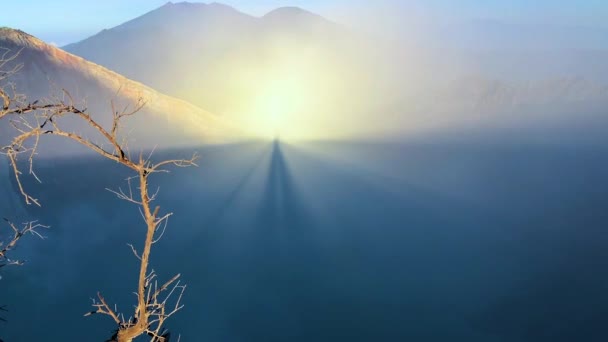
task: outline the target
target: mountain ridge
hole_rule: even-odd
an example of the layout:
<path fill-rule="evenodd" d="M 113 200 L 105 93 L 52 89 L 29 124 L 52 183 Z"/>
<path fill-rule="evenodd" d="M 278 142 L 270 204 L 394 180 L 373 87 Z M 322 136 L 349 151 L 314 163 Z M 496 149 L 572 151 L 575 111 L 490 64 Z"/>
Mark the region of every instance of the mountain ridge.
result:
<path fill-rule="evenodd" d="M 67 48 L 72 52 L 171 94 L 228 117 L 236 117 L 255 122 L 264 116 L 275 95 L 288 99 L 279 105 L 287 107 L 296 100 L 309 101 L 302 112 L 314 109 L 315 115 L 324 118 L 310 131 L 325 131 L 331 124 L 342 130 L 380 130 L 396 127 L 403 121 L 412 127 L 459 124 L 499 118 L 529 120 L 545 110 L 555 113 L 558 108 L 566 116 L 579 111 L 595 111 L 608 101 L 608 89 L 603 82 L 574 78 L 577 74 L 569 68 L 560 68 L 561 73 L 535 78 L 528 69 L 523 83 L 482 72 L 481 66 L 489 61 L 466 54 L 459 55 L 450 50 L 415 50 L 387 41 L 360 37 L 327 20 L 317 21 L 321 17 L 296 7 L 282 7 L 258 18 L 242 14 L 236 22 L 214 14 L 188 21 L 159 16 L 147 22 L 148 27 L 120 26 L 127 31 L 118 33 L 110 31 L 105 37 L 94 36 Z M 388 113 L 386 119 L 374 121 L 375 127 L 365 122 L 365 128 L 359 128 L 371 113 Z M 436 113 L 434 121 L 425 119 L 427 112 Z M 176 11 L 197 18 L 187 11 Z M 121 51 L 120 59 L 116 54 L 113 49 Z M 168 7 L 190 6 L 173 4 Z M 504 67 L 505 74 L 513 69 Z M 348 121 L 339 117 L 346 114 Z M 480 79 L 470 78 L 480 74 Z"/>
<path fill-rule="evenodd" d="M 105 29 L 91 36 L 75 42 L 62 46 L 66 51 L 77 48 L 78 45 L 109 31 L 122 30 L 139 23 L 143 21 L 148 21 L 157 16 L 182 15 L 188 18 L 198 15 L 205 15 L 209 19 L 214 19 L 220 15 L 229 15 L 240 20 L 258 21 L 271 20 L 288 17 L 289 19 L 298 18 L 298 20 L 314 20 L 334 25 L 336 24 L 319 15 L 296 6 L 285 6 L 274 9 L 261 16 L 254 16 L 240 11 L 234 7 L 219 2 L 205 3 L 184 1 L 182 2 L 170 2 L 125 22 L 111 28 Z M 204 25 L 203 21 L 199 24 Z"/>
<path fill-rule="evenodd" d="M 63 47 L 67 51 L 85 58 L 170 95 L 178 97 L 216 113 L 223 115 L 232 110 L 231 105 L 242 98 L 236 93 L 252 85 L 234 84 L 232 80 L 242 80 L 249 71 L 265 67 L 284 57 L 286 50 L 285 43 L 290 44 L 290 51 L 302 51 L 301 55 L 305 55 L 321 44 L 335 44 L 336 40 L 326 34 L 329 30 L 341 33 L 342 27 L 320 16 L 296 7 L 283 7 L 270 12 L 261 17 L 255 17 L 241 12 L 227 5 L 182 2 L 178 3 L 168 3 L 145 14 L 83 40 Z M 235 64 L 247 70 L 237 72 L 232 68 Z M 233 94 L 230 101 L 218 99 Z"/>
<path fill-rule="evenodd" d="M 133 117 L 132 122 L 136 132 L 133 137 L 134 145 L 144 148 L 157 140 L 168 147 L 183 144 L 192 145 L 205 142 L 218 142 L 227 137 L 236 133 L 236 129 L 224 120 L 185 101 L 165 95 L 144 84 L 130 79 L 104 67 L 51 45 L 21 30 L 2 28 L 0 32 L 0 47 L 16 53 L 16 59 L 10 64 L 23 66 L 19 72 L 11 77 L 9 81 L 14 83 L 18 91 L 25 94 L 30 99 L 48 99 L 54 96 L 60 96 L 64 89 L 96 115 L 101 122 L 107 123 L 111 116 L 103 113 L 109 113 L 110 102 L 115 100 L 118 107 L 136 104 L 141 98 L 146 104 L 139 114 Z M 151 134 L 148 138 L 144 132 Z"/>

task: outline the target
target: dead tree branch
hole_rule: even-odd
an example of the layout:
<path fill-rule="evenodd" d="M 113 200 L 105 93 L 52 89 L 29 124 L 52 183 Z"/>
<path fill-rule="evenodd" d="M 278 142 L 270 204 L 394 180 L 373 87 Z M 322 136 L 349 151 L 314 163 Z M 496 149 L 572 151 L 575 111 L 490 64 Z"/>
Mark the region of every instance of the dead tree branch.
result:
<path fill-rule="evenodd" d="M 40 105 L 34 103 L 19 107 L 11 106 L 11 102 L 6 100 L 0 116 L 17 115 L 11 122 L 17 133 L 10 145 L 4 147 L 3 151 L 8 157 L 20 192 L 27 204 L 41 205 L 38 199 L 32 197 L 24 187 L 22 180 L 23 174 L 18 161 L 21 155 L 27 155 L 29 166 L 28 173 L 38 180 L 34 172 L 33 161 L 38 149 L 39 140 L 46 136 L 59 136 L 84 146 L 105 158 L 118 163 L 133 171 L 135 175 L 127 180 L 129 190 L 110 191 L 118 197 L 138 206 L 147 229 L 142 249 L 139 254 L 132 245 L 132 250 L 140 263 L 137 290 L 137 302 L 131 319 L 126 320 L 106 303 L 104 297 L 100 294 L 93 304 L 94 310 L 85 315 L 100 314 L 109 316 L 119 325 L 114 339 L 118 342 L 127 342 L 145 334 L 150 336 L 152 342 L 167 342 L 169 334 L 164 327 L 166 320 L 182 308 L 182 296 L 186 286 L 180 283 L 178 274 L 160 287 L 156 281 L 156 273 L 148 270 L 151 251 L 152 247 L 165 232 L 166 225 L 171 214 L 159 215 L 160 207 L 152 208 L 151 202 L 155 199 L 158 192 L 149 193 L 149 175 L 166 171 L 168 166 L 183 167 L 196 166 L 197 155 L 189 159 L 167 160 L 155 163 L 141 153 L 138 159 L 132 159 L 125 145 L 119 139 L 117 134 L 123 119 L 136 114 L 146 103 L 141 99 L 131 108 L 127 106 L 118 112 L 112 103 L 112 124 L 107 130 L 84 109 L 77 108 L 70 94 L 64 90 L 64 99 L 57 103 Z M 69 131 L 63 128 L 59 119 L 81 120 L 104 139 L 104 144 L 97 144 L 81 134 Z M 136 185 L 136 191 L 132 187 L 132 180 Z"/>
<path fill-rule="evenodd" d="M 0 240 L 0 268 L 9 265 L 23 265 L 23 261 L 9 258 L 8 253 L 16 248 L 17 244 L 21 238 L 28 234 L 36 236 L 44 240 L 44 236 L 40 234 L 39 230 L 49 228 L 34 221 L 26 223 L 24 223 L 22 228 L 19 228 L 14 224 L 4 217 L 4 220 L 7 225 L 11 228 L 12 232 L 7 240 Z"/>

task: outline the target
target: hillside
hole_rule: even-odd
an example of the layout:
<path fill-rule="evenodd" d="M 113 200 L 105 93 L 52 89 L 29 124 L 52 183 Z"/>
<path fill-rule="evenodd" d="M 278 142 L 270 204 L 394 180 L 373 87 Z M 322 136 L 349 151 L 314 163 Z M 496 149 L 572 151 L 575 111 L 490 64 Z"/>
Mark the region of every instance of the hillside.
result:
<path fill-rule="evenodd" d="M 3 27 L 0 31 L 0 47 L 19 54 L 11 64 L 23 64 L 22 69 L 8 81 L 14 83 L 18 92 L 26 95 L 28 99 L 47 99 L 54 96 L 63 96 L 62 89 L 67 90 L 79 105 L 91 112 L 100 121 L 106 124 L 111 117 L 111 100 L 119 110 L 127 105 L 134 105 L 141 97 L 146 103 L 144 109 L 130 121 L 124 130 L 128 135 L 132 147 L 151 147 L 158 144 L 167 147 L 188 144 L 199 144 L 205 142 L 219 142 L 231 138 L 235 133 L 228 123 L 216 116 L 184 101 L 167 96 L 149 87 L 120 75 L 103 67 L 50 45 L 24 32 Z"/>

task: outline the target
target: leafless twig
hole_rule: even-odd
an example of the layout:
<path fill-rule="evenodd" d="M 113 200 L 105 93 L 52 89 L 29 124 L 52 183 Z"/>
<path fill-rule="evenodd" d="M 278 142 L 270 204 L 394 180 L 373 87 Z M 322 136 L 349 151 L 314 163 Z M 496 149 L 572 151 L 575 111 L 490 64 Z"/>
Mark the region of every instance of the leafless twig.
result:
<path fill-rule="evenodd" d="M 17 244 L 22 237 L 28 234 L 36 236 L 44 240 L 44 236 L 38 230 L 43 229 L 50 228 L 38 223 L 35 221 L 24 223 L 21 229 L 4 217 L 4 220 L 11 229 L 10 239 L 0 240 L 0 268 L 9 265 L 23 265 L 23 261 L 9 258 L 8 253 L 16 248 Z"/>
<path fill-rule="evenodd" d="M 144 334 L 151 336 L 153 342 L 166 342 L 169 335 L 164 326 L 166 320 L 183 307 L 181 300 L 185 287 L 179 281 L 179 274 L 161 286 L 151 280 L 156 277 L 155 272 L 148 272 L 150 254 L 152 247 L 164 234 L 168 220 L 171 214 L 159 215 L 160 207 L 152 208 L 151 203 L 157 196 L 158 190 L 154 193 L 149 192 L 149 175 L 167 171 L 168 166 L 183 167 L 196 166 L 197 155 L 189 159 L 166 160 L 157 163 L 151 162 L 151 156 L 144 158 L 141 152 L 138 159 L 132 159 L 126 145 L 119 140 L 117 132 L 121 126 L 121 119 L 137 114 L 145 103 L 141 98 L 133 108 L 126 107 L 118 112 L 112 103 L 112 123 L 109 129 L 105 128 L 84 109 L 77 108 L 71 95 L 64 90 L 64 99 L 54 104 L 28 104 L 19 107 L 11 106 L 11 102 L 6 100 L 1 116 L 13 115 L 17 117 L 10 121 L 17 133 L 10 145 L 4 147 L 3 151 L 8 157 L 20 192 L 27 204 L 41 205 L 38 199 L 32 197 L 24 187 L 22 180 L 23 175 L 18 160 L 22 154 L 27 154 L 29 165 L 28 173 L 39 180 L 34 171 L 33 164 L 41 138 L 52 135 L 62 137 L 82 145 L 105 158 L 121 164 L 134 172 L 135 176 L 127 179 L 128 189 L 109 190 L 119 198 L 138 206 L 147 229 L 142 251 L 138 253 L 133 245 L 129 245 L 140 263 L 139 278 L 136 294 L 137 302 L 132 318 L 127 320 L 108 305 L 100 293 L 92 306 L 96 309 L 85 315 L 96 313 L 110 316 L 118 325 L 115 341 L 122 342 L 130 341 Z M 61 120 L 67 118 L 83 122 L 102 136 L 104 144 L 94 143 L 84 135 L 66 130 L 62 127 Z M 132 182 L 137 183 L 137 190 L 133 189 Z M 174 303 L 169 307 L 170 299 Z M 28 118 L 26 114 L 34 116 Z"/>

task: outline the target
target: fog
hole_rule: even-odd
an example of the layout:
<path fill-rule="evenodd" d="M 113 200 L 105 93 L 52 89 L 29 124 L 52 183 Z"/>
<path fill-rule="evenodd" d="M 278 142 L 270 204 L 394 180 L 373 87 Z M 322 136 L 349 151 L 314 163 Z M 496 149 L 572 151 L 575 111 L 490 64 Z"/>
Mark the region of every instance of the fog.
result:
<path fill-rule="evenodd" d="M 443 131 L 459 131 L 462 135 L 495 129 L 502 130 L 528 126 L 545 125 L 544 138 L 552 136 L 558 141 L 563 131 L 550 131 L 556 122 L 576 122 L 577 126 L 592 130 L 598 125 L 605 127 L 605 118 L 592 113 L 605 106 L 608 65 L 604 56 L 608 51 L 607 31 L 605 27 L 587 19 L 587 23 L 578 15 L 594 7 L 590 4 L 581 4 L 579 12 L 558 16 L 565 5 L 543 2 L 533 6 L 521 4 L 466 4 L 459 6 L 436 2 L 407 1 L 403 2 L 380 1 L 370 4 L 335 7 L 331 14 L 357 37 L 357 46 L 342 55 L 340 60 L 357 60 L 358 66 L 352 69 L 363 85 L 358 92 L 348 89 L 356 100 L 345 114 L 337 115 L 347 127 L 355 126 L 350 138 L 364 136 L 370 139 L 405 138 L 430 132 L 435 136 L 441 136 Z M 596 9 L 599 17 L 602 9 Z"/>
<path fill-rule="evenodd" d="M 169 4 L 137 20 L 100 33 L 96 38 L 64 48 L 179 99 L 185 99 L 257 137 L 238 144 L 159 146 L 153 158 L 189 157 L 194 150 L 201 154 L 200 166 L 151 176 L 152 187 L 160 186 L 159 204 L 164 212 L 174 212 L 164 237 L 152 253 L 151 267 L 165 280 L 180 272 L 188 286 L 184 299 L 185 308 L 166 323 L 168 328 L 183 341 L 404 341 L 539 342 L 606 341 L 605 315 L 608 310 L 608 247 L 608 159 L 608 85 L 608 36 L 602 27 L 580 27 L 573 21 L 493 16 L 476 18 L 473 13 L 412 2 L 384 2 L 368 5 L 326 7 L 328 20 L 288 8 L 261 18 L 244 15 L 220 5 Z M 29 236 L 14 255 L 28 260 L 24 267 L 2 269 L 2 304 L 8 305 L 7 324 L 0 324 L 0 336 L 8 341 L 100 341 L 111 336 L 112 322 L 108 317 L 82 317 L 91 310 L 90 299 L 99 291 L 121 311 L 130 312 L 139 264 L 127 244 L 141 245 L 144 229 L 137 208 L 103 189 L 119 187 L 130 173 L 116 164 L 90 156 L 51 158 L 41 154 L 35 165 L 41 184 L 24 174 L 25 184 L 42 203 L 41 208 L 24 205 L 5 162 L 0 165 L 0 213 L 18 223 L 33 219 L 52 226 L 42 241 Z M 120 59 L 105 44 L 123 52 Z M 174 26 L 158 20 L 169 16 Z"/>
<path fill-rule="evenodd" d="M 580 20 L 535 20 L 538 8 L 524 16 L 529 7 L 522 4 L 512 6 L 523 18 L 515 19 L 500 11 L 504 6 L 486 4 L 474 11 L 470 5 L 460 8 L 445 3 L 412 1 L 355 2 L 343 3 L 337 1 L 324 6 L 310 4 L 326 17 L 288 6 L 261 16 L 252 16 L 225 5 L 185 3 L 168 4 L 133 20 L 84 40 L 64 47 L 68 51 L 100 64 L 170 95 L 181 98 L 224 118 L 254 135 L 266 138 L 280 137 L 284 140 L 385 140 L 458 129 L 467 134 L 471 130 L 505 129 L 525 121 L 567 121 L 577 114 L 580 124 L 590 127 L 605 124 L 586 114 L 604 105 L 608 72 L 606 29 L 600 26 L 580 27 Z M 543 3 L 546 13 L 555 13 L 555 5 Z M 116 59 L 115 50 L 124 51 Z M 575 108 L 575 115 L 564 109 Z M 142 54 L 146 56 L 146 63 L 141 63 Z"/>
<path fill-rule="evenodd" d="M 260 143 L 197 148 L 205 161 L 200 168 L 179 170 L 153 179 L 153 186 L 161 185 L 160 206 L 175 213 L 164 238 L 153 253 L 152 266 L 164 280 L 179 271 L 188 285 L 184 310 L 168 322 L 168 328 L 184 340 L 277 341 L 342 340 L 369 341 L 378 339 L 440 341 L 447 339 L 474 341 L 599 341 L 606 338 L 602 313 L 608 298 L 600 285 L 605 281 L 608 189 L 604 183 L 606 146 L 551 146 L 496 143 L 490 146 L 486 143 L 420 143 L 384 144 L 355 142 L 302 144 Z M 28 239 L 17 252 L 28 260 L 27 266 L 5 270 L 2 286 L 7 289 L 3 301 L 11 308 L 1 334 L 8 340 L 100 340 L 109 337 L 112 323 L 104 317 L 82 317 L 97 291 L 126 311 L 132 302 L 137 263 L 126 243 L 140 244 L 143 230 L 136 208 L 103 190 L 128 175 L 115 164 L 95 160 L 42 163 L 38 170 L 44 184 L 27 183 L 41 199 L 43 208 L 28 210 L 29 215 L 53 226 L 45 240 Z M 160 152 L 157 157 L 188 155 L 188 150 Z"/>

